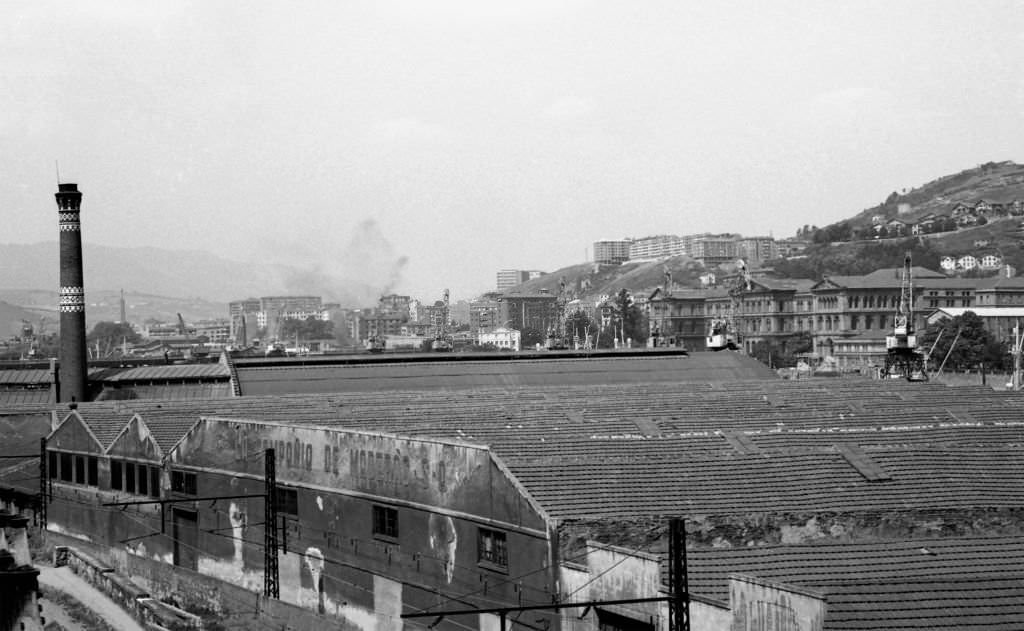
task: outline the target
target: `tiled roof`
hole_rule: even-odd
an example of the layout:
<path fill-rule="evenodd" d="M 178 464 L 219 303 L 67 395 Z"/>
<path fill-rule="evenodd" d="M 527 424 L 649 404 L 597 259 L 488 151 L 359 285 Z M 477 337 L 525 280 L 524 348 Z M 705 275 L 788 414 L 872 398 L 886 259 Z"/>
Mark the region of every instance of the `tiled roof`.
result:
<path fill-rule="evenodd" d="M 519 386 L 347 393 L 232 398 L 201 401 L 123 401 L 116 419 L 110 417 L 115 404 L 81 404 L 80 411 L 103 441 L 122 427 L 138 411 L 164 448 L 173 444 L 200 415 L 328 426 L 488 444 L 547 511 L 559 519 L 607 518 L 677 514 L 744 514 L 786 511 L 847 511 L 1013 507 L 1024 505 L 1024 394 L 985 389 L 860 379 L 699 383 L 630 383 L 614 385 Z"/>
<path fill-rule="evenodd" d="M 107 448 L 124 428 L 130 416 L 112 407 L 105 407 L 93 404 L 87 408 L 83 405 L 79 406 L 78 412 L 97 439 L 103 449 Z"/>
<path fill-rule="evenodd" d="M 1018 569 L 1007 576 L 991 575 L 974 578 L 956 577 L 950 580 L 922 581 L 911 575 L 900 581 L 849 583 L 830 586 L 826 594 L 827 611 L 822 631 L 873 630 L 901 629 L 925 631 L 1019 631 L 1024 623 L 1024 575 Z"/>
<path fill-rule="evenodd" d="M 745 575 L 822 592 L 827 602 L 824 631 L 909 629 L 916 630 L 1019 630 L 1024 612 L 1024 536 L 913 539 L 871 543 L 837 543 L 741 548 L 694 549 L 688 551 L 688 581 L 690 593 L 728 604 L 730 575 Z M 663 558 L 663 580 L 668 572 Z"/>
<path fill-rule="evenodd" d="M 776 378 L 774 372 L 752 358 L 708 353 L 652 355 L 646 356 L 606 354 L 560 358 L 512 358 L 499 361 L 468 361 L 463 358 L 432 362 L 301 365 L 286 363 L 271 367 L 251 367 L 243 360 L 235 362 L 242 395 L 431 389 L 454 390 L 485 387 L 531 387 L 563 384 L 567 386 L 605 384 L 668 382 L 681 383 L 709 383 Z"/>

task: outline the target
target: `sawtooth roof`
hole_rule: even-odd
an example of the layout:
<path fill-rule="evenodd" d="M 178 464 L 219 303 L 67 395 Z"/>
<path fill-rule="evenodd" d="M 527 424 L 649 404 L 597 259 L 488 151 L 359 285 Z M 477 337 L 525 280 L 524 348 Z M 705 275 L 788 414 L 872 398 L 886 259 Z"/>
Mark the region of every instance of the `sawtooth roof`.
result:
<path fill-rule="evenodd" d="M 1024 394 L 971 387 L 846 379 L 705 384 L 658 383 L 591 386 L 521 387 L 322 394 L 174 402 L 142 401 L 80 405 L 81 414 L 105 446 L 137 411 L 166 451 L 201 415 L 332 427 L 488 445 L 548 513 L 562 520 L 689 514 L 744 514 L 786 511 L 848 511 L 1018 507 L 1024 503 Z"/>

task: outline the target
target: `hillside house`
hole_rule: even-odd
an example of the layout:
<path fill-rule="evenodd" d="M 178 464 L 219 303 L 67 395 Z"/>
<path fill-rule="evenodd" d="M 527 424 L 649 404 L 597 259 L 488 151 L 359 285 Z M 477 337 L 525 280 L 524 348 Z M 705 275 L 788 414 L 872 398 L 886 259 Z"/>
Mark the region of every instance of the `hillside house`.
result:
<path fill-rule="evenodd" d="M 885 224 L 888 236 L 890 237 L 905 236 L 909 231 L 909 227 L 907 223 L 898 219 L 892 219 Z"/>
<path fill-rule="evenodd" d="M 973 205 L 962 202 L 959 202 L 952 207 L 950 214 L 955 220 L 962 216 L 973 214 L 974 210 Z"/>
<path fill-rule="evenodd" d="M 943 256 L 940 260 L 940 266 L 944 271 L 951 272 L 955 271 L 957 266 L 957 260 L 955 257 L 946 255 L 948 256 Z"/>
<path fill-rule="evenodd" d="M 995 254 L 987 254 L 980 257 L 979 266 L 983 269 L 990 270 L 999 268 L 1002 264 L 1002 260 L 1001 257 Z"/>
<path fill-rule="evenodd" d="M 962 256 L 957 259 L 957 268 L 963 270 L 970 270 L 978 267 L 978 259 L 972 255 L 968 254 Z"/>

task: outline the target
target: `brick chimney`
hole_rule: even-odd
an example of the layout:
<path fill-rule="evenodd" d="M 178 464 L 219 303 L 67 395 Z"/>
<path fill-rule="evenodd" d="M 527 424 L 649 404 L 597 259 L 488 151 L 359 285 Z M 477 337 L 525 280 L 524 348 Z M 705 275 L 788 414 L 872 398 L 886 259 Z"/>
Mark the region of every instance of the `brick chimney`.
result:
<path fill-rule="evenodd" d="M 59 310 L 60 314 L 59 393 L 59 402 L 85 401 L 87 397 L 87 374 L 85 308 L 83 280 L 83 263 L 81 239 L 80 210 L 82 194 L 74 183 L 59 183 L 56 195 L 59 217 L 59 252 L 60 264 L 59 277 L 60 287 Z"/>

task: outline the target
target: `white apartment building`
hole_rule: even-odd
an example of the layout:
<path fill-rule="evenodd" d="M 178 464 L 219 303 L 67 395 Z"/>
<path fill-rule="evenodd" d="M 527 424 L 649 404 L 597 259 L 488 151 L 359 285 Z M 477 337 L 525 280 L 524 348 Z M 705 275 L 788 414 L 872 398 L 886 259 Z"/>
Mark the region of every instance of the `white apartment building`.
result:
<path fill-rule="evenodd" d="M 479 345 L 492 344 L 500 349 L 507 349 L 515 351 L 520 351 L 520 331 L 503 327 L 500 327 L 488 330 L 481 330 L 478 334 L 477 339 Z"/>

